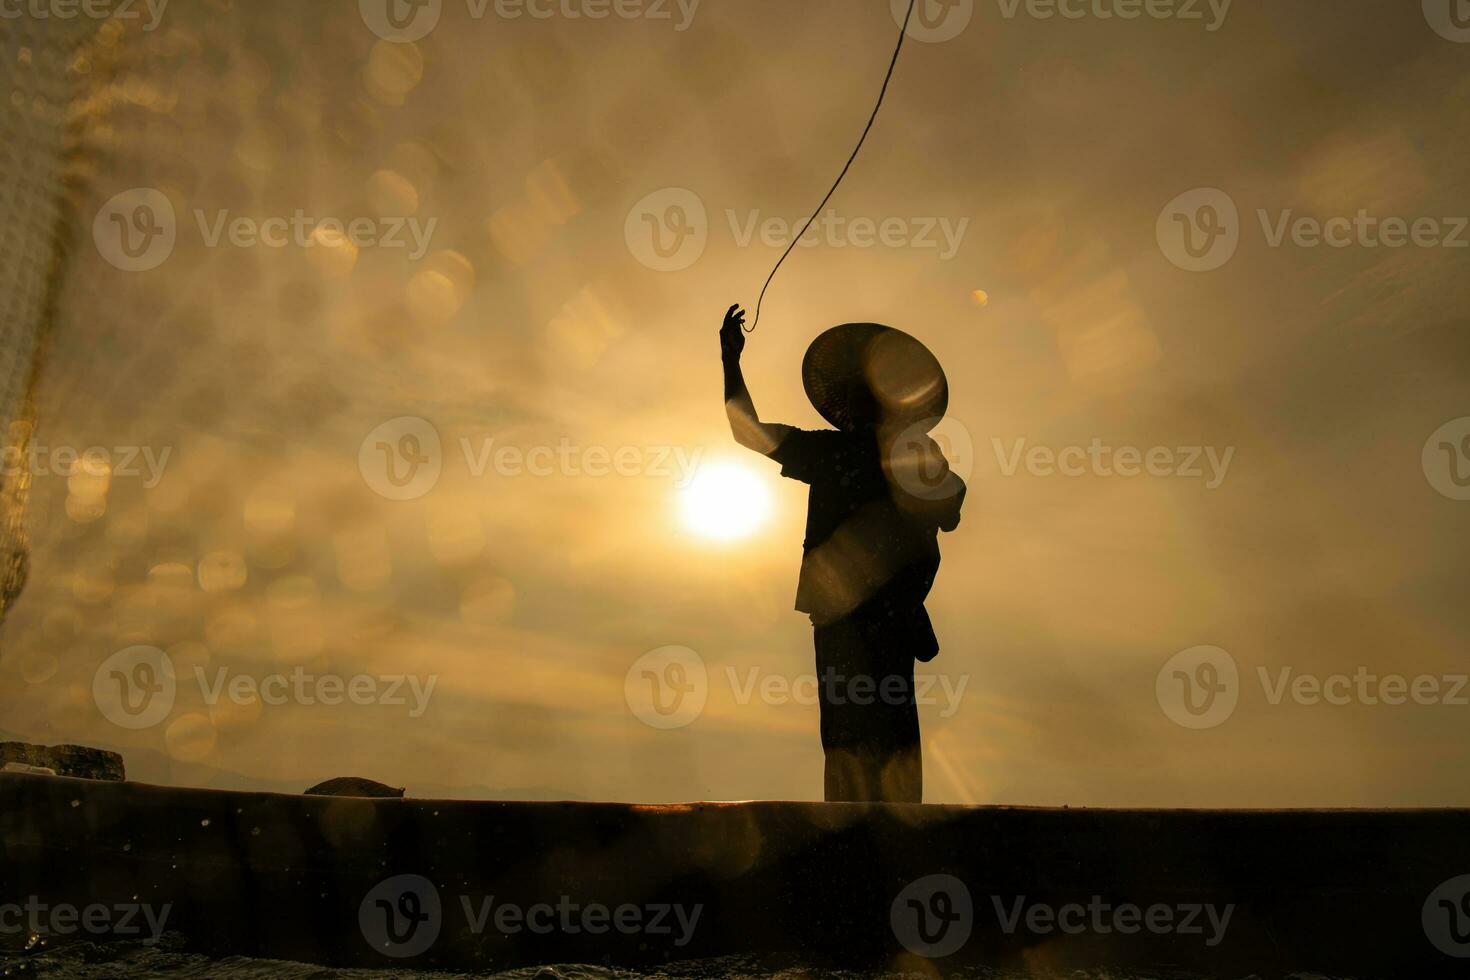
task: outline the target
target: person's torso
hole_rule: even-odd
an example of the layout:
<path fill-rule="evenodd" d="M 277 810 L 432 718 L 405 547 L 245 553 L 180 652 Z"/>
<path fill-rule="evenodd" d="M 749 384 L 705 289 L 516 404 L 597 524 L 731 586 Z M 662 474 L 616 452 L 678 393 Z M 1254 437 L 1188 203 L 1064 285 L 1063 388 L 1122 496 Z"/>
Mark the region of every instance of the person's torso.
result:
<path fill-rule="evenodd" d="M 811 478 L 802 571 L 797 608 L 824 622 L 876 604 L 898 608 L 923 605 L 940 563 L 936 527 L 905 505 L 904 495 L 888 478 L 876 440 L 843 433 L 833 433 L 824 464 Z"/>

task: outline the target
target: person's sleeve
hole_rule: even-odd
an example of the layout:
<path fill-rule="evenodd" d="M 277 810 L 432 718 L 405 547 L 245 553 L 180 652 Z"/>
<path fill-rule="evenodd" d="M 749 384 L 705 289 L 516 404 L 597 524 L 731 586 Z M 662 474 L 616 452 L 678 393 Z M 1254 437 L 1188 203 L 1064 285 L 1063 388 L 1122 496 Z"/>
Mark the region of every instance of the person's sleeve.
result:
<path fill-rule="evenodd" d="M 781 443 L 769 456 L 781 466 L 781 476 L 809 484 L 817 478 L 823 466 L 826 453 L 821 433 L 806 430 L 792 429 Z"/>

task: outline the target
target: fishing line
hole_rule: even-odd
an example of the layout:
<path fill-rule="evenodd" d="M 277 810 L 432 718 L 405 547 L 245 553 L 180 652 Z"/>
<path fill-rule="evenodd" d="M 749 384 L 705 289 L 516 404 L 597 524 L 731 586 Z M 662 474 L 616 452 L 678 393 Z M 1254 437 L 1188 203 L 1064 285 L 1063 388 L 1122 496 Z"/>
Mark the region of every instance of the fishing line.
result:
<path fill-rule="evenodd" d="M 792 240 L 766 280 L 758 299 L 754 321 L 745 333 L 753 333 L 759 323 L 764 296 L 775 276 L 789 255 L 835 193 L 858 155 L 880 111 L 900 54 L 917 0 L 910 0 L 909 8 L 900 31 L 898 42 L 881 88 L 876 105 L 856 146 L 831 188 L 798 234 Z"/>

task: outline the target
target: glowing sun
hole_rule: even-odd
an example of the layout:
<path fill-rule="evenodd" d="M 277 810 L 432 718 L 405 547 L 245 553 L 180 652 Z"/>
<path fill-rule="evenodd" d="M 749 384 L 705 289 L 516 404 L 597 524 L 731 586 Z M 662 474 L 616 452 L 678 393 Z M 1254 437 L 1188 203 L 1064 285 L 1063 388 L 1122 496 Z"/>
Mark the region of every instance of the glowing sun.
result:
<path fill-rule="evenodd" d="M 766 522 L 772 509 L 772 498 L 768 484 L 749 467 L 731 462 L 715 462 L 701 465 L 692 480 L 680 491 L 679 506 L 681 520 L 688 529 L 701 537 L 717 541 L 729 542 L 750 536 Z"/>

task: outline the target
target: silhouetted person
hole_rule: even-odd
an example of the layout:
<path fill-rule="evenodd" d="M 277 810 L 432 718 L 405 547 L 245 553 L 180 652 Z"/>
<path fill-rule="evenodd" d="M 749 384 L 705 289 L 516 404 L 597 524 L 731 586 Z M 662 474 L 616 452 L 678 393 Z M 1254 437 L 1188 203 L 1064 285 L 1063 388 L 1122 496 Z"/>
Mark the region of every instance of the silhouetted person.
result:
<path fill-rule="evenodd" d="M 827 801 L 922 802 L 922 760 L 913 674 L 915 660 L 928 662 L 939 649 L 924 603 L 941 562 L 937 534 L 957 527 L 966 485 L 952 473 L 929 432 L 943 417 L 948 401 L 947 382 L 939 363 L 921 343 L 901 331 L 875 324 L 845 324 L 824 332 L 809 348 L 801 368 L 808 397 L 834 430 L 807 431 L 759 419 L 739 365 L 745 343 L 744 312 L 737 304 L 727 312 L 721 333 L 727 415 L 736 441 L 780 463 L 783 475 L 810 485 L 804 554 L 795 606 L 813 621 Z"/>

